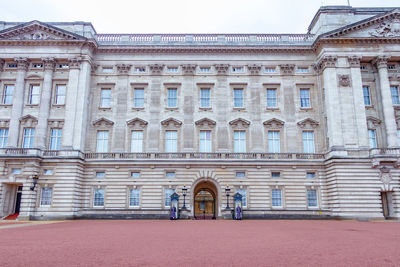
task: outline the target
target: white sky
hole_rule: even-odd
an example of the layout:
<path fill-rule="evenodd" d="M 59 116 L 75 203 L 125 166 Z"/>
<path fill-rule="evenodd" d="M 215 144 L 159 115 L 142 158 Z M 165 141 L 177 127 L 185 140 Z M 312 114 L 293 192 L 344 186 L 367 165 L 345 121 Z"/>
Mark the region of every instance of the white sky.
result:
<path fill-rule="evenodd" d="M 347 5 L 347 0 L 201 0 L 197 1 L 189 0 L 0 0 L 0 21 L 17 21 L 24 22 L 37 19 L 44 22 L 67 21 L 82 21 L 91 22 L 98 33 L 307 33 L 307 28 L 318 8 L 322 5 Z M 400 6 L 400 0 L 349 0 L 352 7 L 391 7 Z"/>

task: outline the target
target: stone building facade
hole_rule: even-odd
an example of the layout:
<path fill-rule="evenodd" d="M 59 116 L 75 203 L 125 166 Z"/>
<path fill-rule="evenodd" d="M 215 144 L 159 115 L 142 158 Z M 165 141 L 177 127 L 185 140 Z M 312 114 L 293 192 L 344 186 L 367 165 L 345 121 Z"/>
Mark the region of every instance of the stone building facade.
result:
<path fill-rule="evenodd" d="M 44 23 L 37 21 L 25 23 L 0 22 L 0 218 L 16 213 L 23 219 L 83 218 L 168 218 L 170 204 L 169 197 L 174 191 L 179 194 L 181 208 L 184 200 L 182 188 L 186 188 L 185 205 L 188 209 L 180 214 L 196 218 L 197 212 L 228 219 L 227 200 L 232 207 L 232 195 L 237 192 L 243 195 L 243 213 L 245 218 L 303 217 L 380 218 L 400 218 L 400 212 L 400 92 L 400 10 L 395 8 L 354 8 L 346 6 L 321 7 L 313 19 L 306 34 L 97 34 L 91 23 Z M 225 195 L 229 186 L 230 196 Z"/>

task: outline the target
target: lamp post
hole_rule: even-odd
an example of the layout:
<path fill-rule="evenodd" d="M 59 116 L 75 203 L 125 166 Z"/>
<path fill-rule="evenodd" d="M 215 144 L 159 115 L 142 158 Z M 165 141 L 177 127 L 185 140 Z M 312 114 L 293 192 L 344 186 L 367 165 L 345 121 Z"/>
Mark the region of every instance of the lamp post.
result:
<path fill-rule="evenodd" d="M 33 182 L 33 186 L 30 187 L 30 190 L 33 191 L 35 189 L 37 182 L 39 178 L 39 176 L 38 175 L 34 175 L 32 176 Z"/>
<path fill-rule="evenodd" d="M 228 187 L 230 186 L 227 184 L 225 190 L 226 195 L 227 199 L 227 203 L 226 210 L 230 210 L 229 203 L 230 190 L 232 190 Z"/>
<path fill-rule="evenodd" d="M 183 203 L 183 207 L 181 208 L 185 210 L 186 208 L 185 202 L 185 198 L 187 194 L 187 189 L 185 184 L 184 187 L 182 189 L 182 193 L 184 198 Z"/>

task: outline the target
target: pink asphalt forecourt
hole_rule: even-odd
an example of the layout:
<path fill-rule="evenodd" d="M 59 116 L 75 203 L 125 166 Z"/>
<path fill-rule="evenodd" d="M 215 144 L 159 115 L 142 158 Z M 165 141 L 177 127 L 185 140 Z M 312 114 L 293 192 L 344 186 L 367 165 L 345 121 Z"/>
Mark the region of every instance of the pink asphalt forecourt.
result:
<path fill-rule="evenodd" d="M 203 221 L 188 220 L 184 221 L 142 220 L 89 220 L 87 221 L 69 221 L 49 223 L 33 222 L 18 223 L 16 227 L 0 222 L 0 266 L 400 266 L 400 222 L 377 222 L 298 220 L 287 221 L 283 220 Z"/>

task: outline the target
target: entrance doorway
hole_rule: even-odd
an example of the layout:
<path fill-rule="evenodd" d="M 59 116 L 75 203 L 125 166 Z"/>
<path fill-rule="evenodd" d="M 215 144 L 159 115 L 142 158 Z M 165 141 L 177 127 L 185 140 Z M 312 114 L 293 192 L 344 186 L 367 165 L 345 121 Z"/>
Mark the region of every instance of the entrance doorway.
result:
<path fill-rule="evenodd" d="M 22 195 L 22 186 L 18 186 L 17 191 L 15 206 L 15 210 L 14 212 L 15 214 L 19 214 L 20 212 L 21 199 Z"/>
<path fill-rule="evenodd" d="M 212 219 L 216 219 L 218 210 L 217 192 L 215 185 L 211 182 L 205 181 L 201 181 L 195 188 L 193 196 L 194 196 L 193 206 L 194 218 L 199 220 Z"/>
<path fill-rule="evenodd" d="M 381 193 L 381 197 L 383 213 L 384 217 L 387 218 L 391 217 L 393 213 L 393 205 L 392 196 L 392 192 L 384 191 L 382 192 Z"/>

